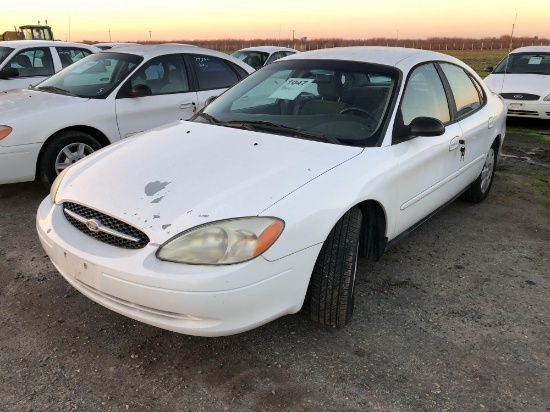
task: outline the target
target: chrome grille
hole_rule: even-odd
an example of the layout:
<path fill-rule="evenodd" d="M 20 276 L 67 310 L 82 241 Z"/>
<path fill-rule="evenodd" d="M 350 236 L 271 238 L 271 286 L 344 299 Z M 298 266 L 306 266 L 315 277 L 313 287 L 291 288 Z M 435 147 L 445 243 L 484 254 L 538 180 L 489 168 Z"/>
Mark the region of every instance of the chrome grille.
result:
<path fill-rule="evenodd" d="M 540 96 L 532 94 L 524 93 L 502 93 L 501 96 L 506 99 L 513 100 L 521 100 L 525 101 L 525 100 L 529 101 L 538 100 L 540 99 Z"/>
<path fill-rule="evenodd" d="M 509 109 L 508 111 L 508 115 L 516 115 L 521 116 L 519 115 L 530 116 L 539 116 L 538 112 L 534 111 L 519 110 L 515 110 Z"/>
<path fill-rule="evenodd" d="M 144 247 L 149 243 L 149 239 L 145 233 L 134 227 L 115 218 L 90 208 L 70 202 L 65 202 L 63 205 L 63 211 L 66 218 L 72 225 L 85 234 L 105 243 L 115 246 L 128 249 L 139 249 Z M 89 226 L 87 223 L 93 223 Z"/>

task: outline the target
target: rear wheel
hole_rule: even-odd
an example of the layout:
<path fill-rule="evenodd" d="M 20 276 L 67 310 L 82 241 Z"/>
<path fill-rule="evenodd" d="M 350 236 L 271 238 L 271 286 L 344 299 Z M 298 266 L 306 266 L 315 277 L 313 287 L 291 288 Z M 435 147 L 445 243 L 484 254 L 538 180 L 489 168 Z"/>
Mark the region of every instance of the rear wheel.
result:
<path fill-rule="evenodd" d="M 50 186 L 60 172 L 77 161 L 94 152 L 102 147 L 100 143 L 93 137 L 87 133 L 73 130 L 69 130 L 60 133 L 50 140 L 45 148 L 38 165 L 38 175 L 40 179 L 46 186 Z"/>
<path fill-rule="evenodd" d="M 478 203 L 484 200 L 487 196 L 491 188 L 495 171 L 498 149 L 496 139 L 488 152 L 481 172 L 477 179 L 473 182 L 463 195 L 462 198 L 467 201 L 475 203 Z"/>
<path fill-rule="evenodd" d="M 310 314 L 312 319 L 320 323 L 337 327 L 346 325 L 351 318 L 354 304 L 354 289 L 359 246 L 359 240 L 362 221 L 362 213 L 357 207 L 346 212 L 336 224 L 329 234 L 321 249 L 313 270 L 310 287 Z"/>

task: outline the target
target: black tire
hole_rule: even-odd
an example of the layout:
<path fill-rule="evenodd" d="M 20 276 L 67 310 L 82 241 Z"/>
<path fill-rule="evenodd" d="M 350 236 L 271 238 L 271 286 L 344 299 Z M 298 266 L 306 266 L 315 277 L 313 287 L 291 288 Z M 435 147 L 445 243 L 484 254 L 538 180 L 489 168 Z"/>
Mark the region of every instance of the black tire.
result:
<path fill-rule="evenodd" d="M 59 133 L 47 142 L 39 161 L 37 172 L 39 180 L 49 188 L 62 169 L 82 158 L 101 148 L 101 144 L 93 137 L 87 133 L 74 130 L 68 130 Z M 71 158 L 67 156 L 67 151 L 72 153 L 74 157 Z"/>
<path fill-rule="evenodd" d="M 321 249 L 313 270 L 310 286 L 310 315 L 312 319 L 320 323 L 336 327 L 345 326 L 351 318 L 354 305 L 354 288 L 359 246 L 359 242 L 362 219 L 362 212 L 357 208 L 352 208 L 339 220 L 329 234 Z"/>
<path fill-rule="evenodd" d="M 498 151 L 497 141 L 495 140 L 488 152 L 481 172 L 477 179 L 473 182 L 463 194 L 462 199 L 469 202 L 476 203 L 482 202 L 488 195 L 492 185 L 496 166 Z"/>

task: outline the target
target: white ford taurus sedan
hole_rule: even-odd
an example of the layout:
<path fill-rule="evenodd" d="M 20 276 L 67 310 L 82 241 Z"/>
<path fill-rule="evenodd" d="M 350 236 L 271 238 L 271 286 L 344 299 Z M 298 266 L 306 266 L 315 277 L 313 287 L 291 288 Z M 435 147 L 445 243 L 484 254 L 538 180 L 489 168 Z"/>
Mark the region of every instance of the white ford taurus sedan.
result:
<path fill-rule="evenodd" d="M 353 310 L 357 257 L 378 260 L 391 246 L 442 207 L 461 195 L 467 200 L 480 203 L 488 194 L 505 133 L 505 111 L 503 101 L 489 90 L 472 70 L 455 58 L 433 52 L 410 49 L 361 47 L 312 51 L 288 57 L 259 70 L 223 94 L 192 119 L 155 129 L 97 152 L 61 173 L 37 212 L 37 228 L 42 245 L 63 277 L 84 295 L 106 307 L 139 321 L 181 333 L 210 336 L 238 333 L 299 310 L 306 301 L 314 321 L 340 327 L 349 321 Z"/>
<path fill-rule="evenodd" d="M 504 98 L 508 110 L 507 115 L 514 117 L 523 117 L 545 119 L 550 119 L 550 46 L 529 46 L 516 49 L 502 60 L 494 69 L 490 67 L 485 69 L 492 72 L 483 80 L 494 93 L 499 94 Z"/>
<path fill-rule="evenodd" d="M 223 53 L 191 46 L 162 44 L 149 46 L 132 46 L 111 49 L 91 55 L 70 66 L 31 89 L 21 89 L 0 93 L 0 184 L 33 180 L 37 177 L 49 185 L 62 170 L 87 155 L 109 144 L 149 129 L 181 119 L 188 119 L 203 107 L 207 98 L 218 95 L 254 71 L 250 66 Z"/>

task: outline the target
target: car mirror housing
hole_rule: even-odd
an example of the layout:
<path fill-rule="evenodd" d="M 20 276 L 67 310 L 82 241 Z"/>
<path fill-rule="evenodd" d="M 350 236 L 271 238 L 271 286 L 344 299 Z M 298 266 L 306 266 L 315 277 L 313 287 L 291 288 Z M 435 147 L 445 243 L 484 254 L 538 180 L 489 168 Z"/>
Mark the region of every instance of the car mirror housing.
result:
<path fill-rule="evenodd" d="M 205 107 L 212 103 L 213 101 L 217 99 L 218 96 L 212 96 L 208 97 L 205 101 Z"/>
<path fill-rule="evenodd" d="M 494 68 L 493 66 L 489 66 L 485 68 L 484 71 L 487 72 L 491 72 L 495 69 Z"/>
<path fill-rule="evenodd" d="M 0 78 L 3 79 L 7 79 L 20 76 L 19 75 L 19 71 L 15 68 L 10 67 L 6 67 L 1 70 L 0 71 Z"/>
<path fill-rule="evenodd" d="M 137 84 L 132 87 L 130 95 L 133 97 L 140 97 L 152 95 L 152 91 L 150 87 L 144 84 Z"/>
<path fill-rule="evenodd" d="M 429 117 L 417 117 L 411 122 L 409 135 L 410 137 L 423 136 L 442 136 L 445 132 L 445 127 L 441 121 L 437 119 Z"/>

